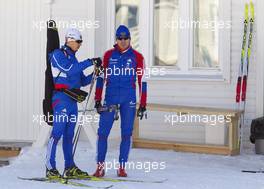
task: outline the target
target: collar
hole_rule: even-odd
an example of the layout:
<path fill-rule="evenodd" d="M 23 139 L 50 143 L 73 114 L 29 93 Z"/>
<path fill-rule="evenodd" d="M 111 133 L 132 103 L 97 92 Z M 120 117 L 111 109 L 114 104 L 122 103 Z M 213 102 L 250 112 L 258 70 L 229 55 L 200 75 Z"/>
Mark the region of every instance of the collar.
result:
<path fill-rule="evenodd" d="M 61 48 L 65 51 L 66 51 L 67 54 L 71 55 L 75 55 L 76 51 L 75 53 L 70 47 L 65 44 L 65 46 L 64 44 Z"/>
<path fill-rule="evenodd" d="M 123 50 L 120 49 L 116 43 L 114 46 L 114 47 L 116 50 L 122 54 L 126 52 L 132 48 L 131 44 L 127 49 Z"/>

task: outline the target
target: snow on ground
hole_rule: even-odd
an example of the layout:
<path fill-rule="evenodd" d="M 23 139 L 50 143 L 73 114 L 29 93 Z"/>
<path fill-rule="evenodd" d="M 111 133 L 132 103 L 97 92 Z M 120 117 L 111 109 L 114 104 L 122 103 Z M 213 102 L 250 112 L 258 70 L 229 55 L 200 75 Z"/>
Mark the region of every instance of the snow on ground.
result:
<path fill-rule="evenodd" d="M 161 189 L 159 188 L 173 189 L 233 189 L 237 188 L 242 189 L 264 189 L 264 174 L 241 173 L 241 169 L 254 170 L 258 170 L 264 167 L 264 156 L 251 154 L 246 154 L 234 157 L 226 156 L 209 155 L 188 153 L 182 153 L 170 151 L 165 151 L 138 149 L 132 149 L 130 156 L 130 162 L 144 163 L 149 162 L 165 162 L 166 168 L 161 170 L 151 170 L 149 173 L 147 167 L 142 170 L 128 170 L 129 178 L 134 179 L 156 180 L 165 179 L 169 180 L 161 184 L 139 183 L 112 183 L 115 189 L 132 189 L 136 188 L 153 189 Z M 79 187 L 68 186 L 59 184 L 17 180 L 17 176 L 28 177 L 42 177 L 45 173 L 45 148 L 36 148 L 24 147 L 20 156 L 11 160 L 11 165 L 0 168 L 0 189 L 43 189 L 50 188 L 58 189 L 77 188 Z M 76 154 L 76 164 L 81 168 L 91 173 L 95 170 L 95 154 L 90 148 L 88 143 L 80 142 Z M 118 159 L 118 148 L 117 146 L 110 148 L 107 158 L 108 162 L 114 159 Z M 61 146 L 58 146 L 57 165 L 59 170 L 63 171 L 63 156 Z M 99 186 L 106 186 L 110 184 L 109 182 L 99 182 L 83 181 L 83 183 Z M 107 172 L 107 177 L 116 178 L 116 171 L 113 169 Z"/>

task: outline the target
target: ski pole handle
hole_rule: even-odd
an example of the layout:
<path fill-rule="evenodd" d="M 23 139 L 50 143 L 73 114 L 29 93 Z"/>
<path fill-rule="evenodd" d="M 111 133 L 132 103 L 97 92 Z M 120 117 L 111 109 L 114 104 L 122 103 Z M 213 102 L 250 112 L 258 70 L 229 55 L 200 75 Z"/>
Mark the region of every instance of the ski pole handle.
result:
<path fill-rule="evenodd" d="M 241 77 L 238 77 L 236 89 L 236 103 L 239 103 L 240 101 L 241 86 Z"/>
<path fill-rule="evenodd" d="M 242 96 L 241 100 L 244 101 L 245 101 L 246 97 L 247 83 L 247 76 L 245 76 L 243 77 L 242 90 Z"/>

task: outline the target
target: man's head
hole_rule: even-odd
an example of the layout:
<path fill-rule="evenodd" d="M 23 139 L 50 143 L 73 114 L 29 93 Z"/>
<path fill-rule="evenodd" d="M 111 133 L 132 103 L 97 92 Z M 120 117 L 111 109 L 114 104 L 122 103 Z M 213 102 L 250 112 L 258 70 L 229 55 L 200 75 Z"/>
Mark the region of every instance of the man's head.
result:
<path fill-rule="evenodd" d="M 126 50 L 128 47 L 129 49 L 130 43 L 130 39 L 131 39 L 129 30 L 126 26 L 122 25 L 121 25 L 117 28 L 116 33 L 116 41 L 118 46 L 121 51 Z"/>
<path fill-rule="evenodd" d="M 71 48 L 72 50 L 76 52 L 80 47 L 82 43 L 82 36 L 79 30 L 78 30 L 74 28 L 69 28 L 66 33 L 65 36 L 65 44 Z"/>

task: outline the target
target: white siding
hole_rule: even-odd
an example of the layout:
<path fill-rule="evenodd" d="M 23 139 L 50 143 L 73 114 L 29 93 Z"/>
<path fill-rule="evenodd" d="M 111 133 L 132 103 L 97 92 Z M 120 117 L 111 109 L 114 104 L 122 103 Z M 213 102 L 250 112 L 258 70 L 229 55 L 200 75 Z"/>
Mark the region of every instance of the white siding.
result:
<path fill-rule="evenodd" d="M 41 114 L 42 110 L 41 103 L 44 93 L 43 89 L 44 83 L 45 55 L 46 30 L 39 31 L 33 28 L 33 21 L 46 21 L 49 14 L 49 7 L 46 0 L 12 0 L 8 1 L 0 0 L 0 18 L 1 28 L 0 32 L 1 40 L 0 63 L 1 67 L 0 72 L 0 84 L 1 88 L 0 101 L 1 105 L 0 114 L 1 119 L 0 130 L 0 140 L 27 140 L 31 141 L 36 139 L 39 129 L 39 125 L 32 123 L 32 114 Z M 232 0 L 232 18 L 231 47 L 231 67 L 231 83 L 206 81 L 162 80 L 163 81 L 151 80 L 148 83 L 148 101 L 158 103 L 190 105 L 234 108 L 235 89 L 238 67 L 240 60 L 241 45 L 243 26 L 242 22 L 243 18 L 244 1 Z M 110 27 L 112 23 L 107 22 L 110 12 L 114 10 L 110 5 L 110 1 L 100 0 L 77 0 L 71 3 L 61 0 L 55 0 L 52 12 L 52 17 L 56 20 L 99 20 L 100 28 L 95 30 L 93 29 L 86 29 L 83 33 L 84 39 L 84 43 L 78 55 L 79 59 L 95 56 L 101 56 L 106 49 L 111 48 L 108 40 L 111 36 L 112 30 Z M 254 34 L 252 57 L 249 74 L 246 114 L 246 119 L 247 129 L 245 129 L 244 139 L 249 145 L 248 138 L 250 121 L 258 115 L 263 114 L 263 104 L 257 104 L 257 102 L 264 103 L 260 96 L 256 102 L 257 94 L 263 94 L 263 86 L 257 86 L 257 83 L 264 83 L 258 81 L 257 78 L 264 78 L 259 75 L 263 72 L 257 64 L 263 63 L 263 56 L 257 56 L 256 46 L 261 42 Z M 189 132 L 184 129 L 180 128 L 174 136 L 185 140 L 192 137 L 195 141 L 200 142 L 203 135 L 203 129 L 190 130 Z M 157 119 L 149 117 L 148 121 L 143 123 L 148 126 L 146 130 L 157 125 Z M 173 137 L 170 130 L 165 126 L 164 130 L 156 130 L 162 133 L 163 137 L 169 136 Z M 259 12 L 256 13 L 256 19 L 263 17 L 262 9 L 258 7 Z M 60 32 L 61 43 L 63 43 L 63 34 L 65 30 L 63 28 Z M 255 5 L 263 6 L 260 0 L 255 0 Z"/>
<path fill-rule="evenodd" d="M 1 67 L 0 72 L 0 81 L 1 91 L 0 102 L 1 106 L 0 113 L 1 117 L 0 132 L 0 140 L 33 141 L 38 136 L 40 128 L 39 124 L 33 122 L 33 115 L 42 115 L 42 101 L 44 94 L 44 75 L 46 60 L 46 29 L 39 30 L 33 27 L 34 21 L 39 22 L 46 22 L 49 17 L 49 5 L 47 0 L 12 0 L 8 1 L 0 0 L 0 18 L 1 28 L 0 32 L 1 40 L 0 63 Z M 86 0 L 78 0 L 70 3 L 66 3 L 62 0 L 56 0 L 52 12 L 52 18 L 69 21 L 73 19 L 94 20 L 94 0 L 84 1 Z M 88 29 L 83 32 L 83 37 L 85 42 L 78 54 L 80 60 L 93 56 L 94 52 L 94 29 Z M 62 45 L 64 41 L 64 36 L 65 28 L 59 31 Z"/>
<path fill-rule="evenodd" d="M 44 33 L 33 29 L 33 21 L 41 18 L 43 14 L 43 10 L 40 0 L 16 1 L 14 0 L 8 1 L 0 0 L 1 28 L 0 34 L 1 38 L 1 49 L 0 54 L 1 69 L 0 73 L 1 93 L 1 111 L 0 140 L 33 140 L 38 130 L 37 126 L 32 124 L 32 115 L 41 111 L 40 101 L 43 93 L 43 87 L 39 87 L 43 82 L 43 65 L 45 57 L 44 53 L 45 49 L 43 42 L 43 37 Z"/>

